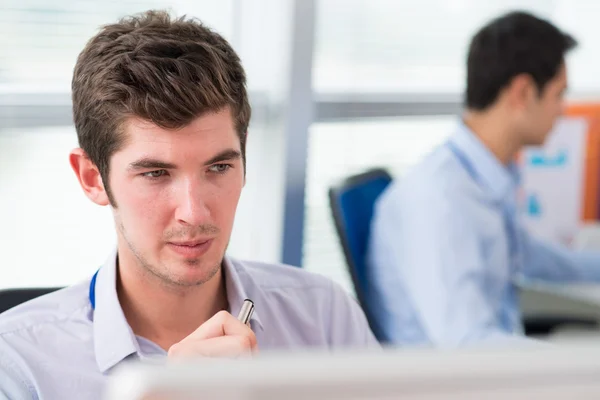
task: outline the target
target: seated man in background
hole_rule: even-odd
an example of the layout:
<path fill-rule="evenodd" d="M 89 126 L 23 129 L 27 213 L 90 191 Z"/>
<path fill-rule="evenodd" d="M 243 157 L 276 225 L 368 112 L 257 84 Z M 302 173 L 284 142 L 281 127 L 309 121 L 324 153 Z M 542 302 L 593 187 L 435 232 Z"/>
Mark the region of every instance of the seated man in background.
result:
<path fill-rule="evenodd" d="M 527 233 L 519 222 L 515 203 L 518 178 L 513 160 L 524 147 L 542 145 L 563 108 L 563 97 L 567 84 L 566 53 L 577 45 L 575 40 L 550 23 L 523 12 L 512 12 L 495 19 L 481 29 L 471 40 L 467 63 L 466 112 L 448 141 L 435 150 L 399 181 L 392 184 L 379 199 L 375 209 L 368 259 L 379 316 L 388 340 L 396 344 L 449 347 L 497 340 L 520 341 L 523 333 L 515 280 L 519 278 L 539 279 L 554 282 L 600 280 L 600 254 L 572 252 L 566 248 L 541 242 Z"/>
<path fill-rule="evenodd" d="M 99 399 L 106 376 L 124 360 L 167 359 L 193 357 L 233 357 L 252 354 L 259 349 L 341 348 L 378 346 L 357 303 L 328 280 L 296 268 L 235 260 L 225 255 L 240 194 L 245 181 L 245 146 L 251 111 L 247 97 L 245 73 L 235 52 L 221 36 L 192 19 L 172 19 L 167 13 L 150 11 L 104 27 L 84 48 L 77 61 L 72 82 L 74 119 L 80 147 L 70 153 L 70 163 L 86 196 L 96 204 L 112 208 L 118 238 L 116 251 L 90 280 L 34 300 L 6 312 L 0 318 L 0 396 L 15 399 Z M 253 299 L 256 309 L 247 326 L 235 318 L 245 298 Z"/>

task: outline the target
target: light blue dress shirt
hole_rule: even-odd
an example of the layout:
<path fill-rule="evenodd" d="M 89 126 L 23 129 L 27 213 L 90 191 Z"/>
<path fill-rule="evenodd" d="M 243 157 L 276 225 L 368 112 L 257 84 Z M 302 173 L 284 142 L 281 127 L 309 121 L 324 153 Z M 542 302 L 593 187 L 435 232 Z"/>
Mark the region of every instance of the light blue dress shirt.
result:
<path fill-rule="evenodd" d="M 396 344 L 422 346 L 452 347 L 488 341 L 520 342 L 523 332 L 515 282 L 519 280 L 541 280 L 553 282 L 600 280 L 600 253 L 578 253 L 537 240 L 525 231 L 519 221 L 516 203 L 518 176 L 515 166 L 505 167 L 464 124 L 460 123 L 448 142 L 437 148 L 403 178 L 391 184 L 376 203 L 368 252 L 368 261 L 377 315 L 389 340 Z"/>
<path fill-rule="evenodd" d="M 126 360 L 139 360 L 151 362 L 164 362 L 167 353 L 151 341 L 134 335 L 123 314 L 116 292 L 116 254 L 113 254 L 99 271 L 96 282 L 96 306 L 93 310 L 88 296 L 90 280 L 31 301 L 0 315 L 0 398 L 17 399 L 101 399 L 105 382 L 115 366 Z M 358 304 L 336 285 L 322 277 L 293 267 L 247 262 L 226 258 L 224 263 L 225 281 L 230 309 L 237 313 L 246 297 L 255 302 L 255 311 L 250 322 L 261 350 L 280 349 L 297 350 L 310 347 L 326 349 L 379 347 Z"/>

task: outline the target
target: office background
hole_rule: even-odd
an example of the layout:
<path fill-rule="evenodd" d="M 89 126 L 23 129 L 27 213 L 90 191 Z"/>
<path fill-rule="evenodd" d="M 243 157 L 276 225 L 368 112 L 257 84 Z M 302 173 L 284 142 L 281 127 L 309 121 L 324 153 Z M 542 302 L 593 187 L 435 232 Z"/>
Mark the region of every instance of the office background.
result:
<path fill-rule="evenodd" d="M 248 180 L 240 204 L 229 253 L 237 257 L 290 263 L 329 276 L 352 291 L 327 201 L 327 188 L 341 178 L 373 166 L 387 167 L 397 178 L 448 135 L 461 106 L 466 46 L 476 28 L 500 13 L 518 7 L 548 18 L 577 37 L 581 45 L 569 58 L 571 86 L 568 99 L 600 99 L 600 24 L 600 2 L 589 0 L 426 0 L 416 1 L 394 0 L 100 0 L 0 0 L 0 288 L 67 285 L 88 277 L 102 263 L 116 241 L 110 211 L 92 204 L 82 193 L 68 164 L 68 151 L 77 145 L 70 112 L 70 79 L 77 54 L 100 25 L 149 8 L 167 8 L 178 14 L 194 15 L 224 35 L 239 52 L 247 71 L 253 114 L 248 147 Z"/>

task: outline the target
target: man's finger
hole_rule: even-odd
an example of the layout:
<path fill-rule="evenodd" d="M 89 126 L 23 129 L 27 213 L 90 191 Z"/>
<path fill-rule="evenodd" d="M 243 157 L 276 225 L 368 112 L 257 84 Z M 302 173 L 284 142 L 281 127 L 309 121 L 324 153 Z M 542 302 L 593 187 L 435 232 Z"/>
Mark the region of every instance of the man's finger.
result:
<path fill-rule="evenodd" d="M 181 342 L 174 345 L 170 348 L 168 354 L 169 358 L 178 359 L 202 357 L 236 357 L 249 356 L 257 349 L 255 344 L 246 336 L 222 336 L 203 340 L 189 340 L 185 339 Z"/>
<path fill-rule="evenodd" d="M 255 346 L 256 342 L 256 338 L 252 330 L 226 311 L 220 311 L 202 325 L 187 337 L 199 340 L 208 339 L 223 336 L 250 336 Z"/>

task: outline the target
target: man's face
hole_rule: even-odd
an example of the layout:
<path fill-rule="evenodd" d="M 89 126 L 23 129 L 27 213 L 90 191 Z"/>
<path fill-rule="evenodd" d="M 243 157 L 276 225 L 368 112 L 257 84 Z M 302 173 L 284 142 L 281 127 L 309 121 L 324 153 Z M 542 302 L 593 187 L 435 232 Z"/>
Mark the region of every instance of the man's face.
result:
<path fill-rule="evenodd" d="M 220 270 L 220 265 L 230 238 L 236 209 L 244 182 L 244 175 L 240 143 L 229 108 L 220 112 L 201 116 L 185 127 L 178 130 L 166 130 L 148 122 L 133 118 L 124 124 L 125 139 L 123 147 L 113 155 L 110 161 L 109 183 L 115 200 L 114 217 L 118 233 L 119 259 L 120 263 L 136 264 L 168 284 L 183 286 L 199 285 L 209 280 Z"/>
<path fill-rule="evenodd" d="M 563 111 L 564 103 L 564 96 L 567 86 L 567 74 L 566 67 L 563 65 L 555 77 L 547 84 L 539 95 L 532 96 L 528 106 L 526 124 L 523 130 L 523 137 L 524 145 L 540 146 L 544 143 L 549 133 L 552 129 L 557 119 Z"/>

